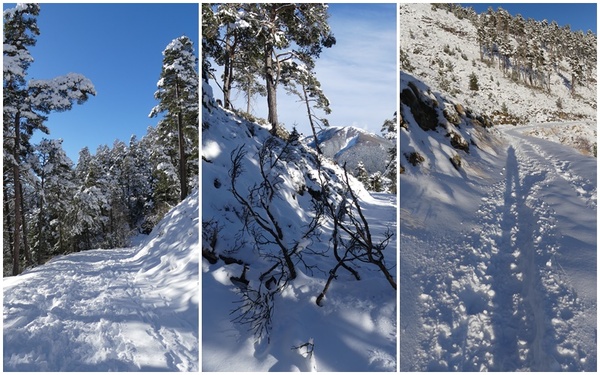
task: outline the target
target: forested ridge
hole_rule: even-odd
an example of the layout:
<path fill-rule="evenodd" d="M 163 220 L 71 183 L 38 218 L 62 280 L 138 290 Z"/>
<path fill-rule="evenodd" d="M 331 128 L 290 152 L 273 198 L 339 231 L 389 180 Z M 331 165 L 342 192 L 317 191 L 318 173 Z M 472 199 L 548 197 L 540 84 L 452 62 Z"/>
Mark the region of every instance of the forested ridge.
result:
<path fill-rule="evenodd" d="M 479 46 L 481 61 L 485 58 L 492 64 L 497 64 L 498 68 L 514 80 L 549 90 L 550 74 L 559 74 L 558 68 L 561 61 L 565 59 L 571 74 L 570 79 L 571 94 L 575 95 L 577 86 L 595 80 L 595 69 L 597 62 L 597 37 L 590 29 L 585 33 L 581 30 L 572 30 L 570 25 L 559 26 L 556 21 L 526 19 L 520 14 L 513 16 L 499 6 L 496 11 L 491 7 L 484 13 L 478 14 L 470 7 L 464 8 L 457 4 L 432 4 L 432 10 L 445 9 L 452 12 L 460 19 L 467 18 L 477 27 L 477 42 Z"/>
<path fill-rule="evenodd" d="M 43 263 L 54 256 L 88 249 L 125 247 L 133 233 L 148 233 L 169 209 L 184 199 L 197 184 L 198 174 L 198 85 L 197 60 L 191 40 L 186 35 L 175 39 L 163 50 L 163 66 L 156 66 L 157 89 L 154 95 L 158 104 L 148 109 L 150 117 L 158 117 L 157 125 L 148 127 L 147 134 L 139 139 L 133 135 L 128 141 L 116 140 L 111 146 L 102 145 L 93 153 L 86 147 L 81 150 L 76 164 L 67 156 L 59 139 L 45 138 L 37 144 L 30 142 L 34 133 L 41 132 L 49 136 L 52 132 L 44 124 L 49 113 L 68 110 L 75 104 L 83 104 L 90 95 L 97 95 L 93 83 L 83 75 L 73 73 L 48 80 L 27 80 L 27 70 L 34 59 L 27 48 L 34 46 L 40 31 L 36 23 L 40 10 L 39 4 L 21 4 L 4 12 L 4 93 L 3 122 L 4 140 L 3 211 L 4 215 L 3 228 L 4 275 L 17 275 L 25 268 Z M 42 58 L 35 63 L 44 64 Z"/>

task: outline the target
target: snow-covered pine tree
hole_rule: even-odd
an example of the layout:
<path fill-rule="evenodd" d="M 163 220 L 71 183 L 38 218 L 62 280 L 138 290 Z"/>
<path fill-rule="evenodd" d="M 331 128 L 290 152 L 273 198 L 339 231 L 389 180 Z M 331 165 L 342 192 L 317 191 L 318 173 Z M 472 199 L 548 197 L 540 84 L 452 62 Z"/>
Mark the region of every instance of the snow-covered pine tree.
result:
<path fill-rule="evenodd" d="M 32 162 L 33 167 L 38 179 L 36 190 L 36 195 L 38 200 L 36 211 L 32 220 L 32 248 L 37 264 L 43 264 L 49 256 L 67 253 L 72 251 L 72 235 L 66 224 L 65 218 L 73 208 L 73 197 L 76 190 L 76 186 L 73 180 L 73 163 L 68 157 L 62 148 L 62 139 L 55 140 L 43 139 L 35 148 L 35 157 Z"/>
<path fill-rule="evenodd" d="M 151 110 L 149 116 L 154 117 L 164 113 L 164 117 L 159 120 L 157 128 L 161 136 L 161 141 L 175 150 L 171 163 L 178 168 L 180 187 L 180 199 L 183 200 L 188 195 L 189 189 L 198 175 L 198 140 L 199 114 L 198 103 L 199 99 L 198 88 L 199 79 L 197 69 L 197 59 L 195 55 L 192 41 L 186 36 L 181 36 L 170 43 L 163 52 L 163 65 L 155 96 L 160 103 Z"/>
<path fill-rule="evenodd" d="M 54 111 L 63 111 L 71 109 L 74 103 L 82 104 L 87 100 L 89 95 L 95 95 L 95 90 L 91 81 L 79 74 L 72 73 L 49 80 L 36 80 L 26 81 L 27 71 L 33 60 L 27 48 L 35 45 L 36 37 L 40 33 L 36 18 L 39 14 L 40 8 L 38 4 L 18 4 L 15 8 L 4 10 L 3 85 L 3 111 L 4 155 L 5 169 L 12 169 L 11 181 L 4 181 L 12 184 L 14 220 L 5 220 L 4 225 L 12 224 L 13 228 L 12 232 L 13 275 L 20 274 L 21 262 L 20 252 L 22 240 L 26 238 L 25 227 L 22 215 L 23 211 L 21 176 L 25 158 L 32 150 L 29 140 L 35 130 L 40 130 L 46 133 L 50 132 L 43 124 L 46 119 L 44 115 Z M 31 256 L 26 252 L 27 263 L 31 263 Z M 8 199 L 8 191 L 4 190 L 4 196 Z"/>
<path fill-rule="evenodd" d="M 203 54 L 215 60 L 218 65 L 223 66 L 222 82 L 223 100 L 224 108 L 233 109 L 230 98 L 232 89 L 235 83 L 240 86 L 247 97 L 247 112 L 249 112 L 249 103 L 254 91 L 260 92 L 264 91 L 263 85 L 257 83 L 261 67 L 260 46 L 255 43 L 256 30 L 247 19 L 252 15 L 246 11 L 247 5 L 236 3 L 225 3 L 221 4 L 203 4 L 202 10 L 203 14 Z"/>
<path fill-rule="evenodd" d="M 261 3 L 261 4 L 248 4 L 248 13 L 253 17 L 247 19 L 255 30 L 261 30 L 256 35 L 255 43 L 262 47 L 261 53 L 264 70 L 263 74 L 266 86 L 268 113 L 268 120 L 272 127 L 271 131 L 273 135 L 277 134 L 278 127 L 277 102 L 277 88 L 280 82 L 282 71 L 282 62 L 292 60 L 298 60 L 310 66 L 314 59 L 319 57 L 323 47 L 329 48 L 336 43 L 327 21 L 328 17 L 327 5 L 310 3 Z"/>
<path fill-rule="evenodd" d="M 388 160 L 386 168 L 383 175 L 389 182 L 388 191 L 394 194 L 397 192 L 397 166 L 398 162 L 397 157 L 397 147 L 398 127 L 397 129 L 398 121 L 397 112 L 394 112 L 393 118 L 384 120 L 381 131 L 385 138 L 393 142 L 393 146 L 387 150 L 388 154 Z"/>
<path fill-rule="evenodd" d="M 354 172 L 354 176 L 367 188 L 369 187 L 369 176 L 368 172 L 365 167 L 363 162 L 359 161 L 357 166 L 356 167 Z"/>
<path fill-rule="evenodd" d="M 151 150 L 143 145 L 142 140 L 138 141 L 135 135 L 131 136 L 129 143 L 128 153 L 122 163 L 121 171 L 125 186 L 129 216 L 129 224 L 131 228 L 136 228 L 141 232 L 148 232 L 148 228 L 143 228 L 145 220 L 150 214 L 153 202 L 152 199 L 152 189 L 153 183 L 152 166 L 150 154 Z"/>
<path fill-rule="evenodd" d="M 100 244 L 108 219 L 106 213 L 108 209 L 109 201 L 107 194 L 109 190 L 104 171 L 97 158 L 91 155 L 88 148 L 84 147 L 79 153 L 79 158 L 74 172 L 78 186 L 78 190 L 74 196 L 74 209 L 68 220 L 70 226 L 75 239 L 74 247 L 78 250 L 91 249 Z"/>

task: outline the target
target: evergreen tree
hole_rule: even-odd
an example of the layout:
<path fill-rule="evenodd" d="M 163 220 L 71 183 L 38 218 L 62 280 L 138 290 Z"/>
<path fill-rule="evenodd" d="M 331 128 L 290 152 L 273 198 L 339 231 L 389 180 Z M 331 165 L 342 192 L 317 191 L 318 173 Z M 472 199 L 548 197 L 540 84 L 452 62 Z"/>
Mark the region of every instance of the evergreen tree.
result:
<path fill-rule="evenodd" d="M 206 24 L 203 20 L 203 52 L 209 57 L 213 58 L 218 65 L 223 66 L 222 82 L 223 104 L 226 109 L 233 109 L 230 98 L 232 89 L 235 82 L 242 86 L 249 103 L 253 89 L 259 88 L 256 78 L 260 68 L 258 47 L 254 42 L 254 37 L 256 30 L 251 30 L 251 24 L 245 19 L 251 16 L 246 10 L 248 5 L 236 3 L 226 3 L 215 5 L 203 4 L 203 19 L 206 18 Z"/>
<path fill-rule="evenodd" d="M 397 190 L 397 143 L 398 131 L 397 127 L 398 121 L 397 116 L 397 112 L 394 112 L 393 118 L 385 120 L 382 126 L 382 133 L 385 138 L 393 142 L 393 147 L 388 149 L 388 161 L 385 172 L 383 173 L 383 177 L 389 180 L 389 191 L 395 194 Z"/>
<path fill-rule="evenodd" d="M 37 263 L 42 265 L 49 256 L 68 253 L 71 249 L 71 241 L 72 237 L 69 229 L 66 225 L 66 217 L 73 207 L 73 198 L 76 188 L 73 178 L 73 163 L 67 156 L 62 148 L 62 140 L 53 140 L 43 139 L 35 148 L 35 158 L 32 164 L 38 178 L 36 190 L 37 201 L 37 211 L 34 220 L 32 245 Z"/>
<path fill-rule="evenodd" d="M 161 134 L 161 140 L 170 147 L 174 147 L 173 155 L 176 155 L 172 163 L 178 170 L 180 189 L 180 199 L 184 200 L 188 193 L 191 181 L 195 181 L 198 174 L 198 134 L 199 114 L 198 103 L 199 99 L 198 92 L 198 74 L 196 68 L 197 61 L 191 40 L 184 35 L 172 41 L 163 52 L 163 64 L 160 79 L 157 84 L 158 89 L 155 94 L 155 98 L 161 102 L 150 111 L 150 118 L 162 113 L 164 117 L 158 122 L 158 129 Z"/>
<path fill-rule="evenodd" d="M 277 134 L 278 121 L 277 108 L 277 88 L 282 77 L 282 66 L 285 61 L 295 60 L 303 63 L 308 66 L 312 66 L 314 59 L 319 57 L 323 47 L 329 48 L 336 43 L 327 21 L 328 17 L 327 5 L 307 3 L 298 4 L 290 3 L 263 3 L 259 4 L 250 4 L 249 13 L 253 15 L 252 24 L 255 30 L 261 30 L 256 36 L 256 44 L 262 47 L 261 55 L 263 60 L 263 75 L 265 80 L 268 111 L 268 120 L 272 127 L 272 134 Z"/>
<path fill-rule="evenodd" d="M 354 174 L 357 179 L 367 188 L 369 187 L 369 176 L 368 172 L 365 167 L 363 162 L 359 161 Z"/>
<path fill-rule="evenodd" d="M 329 126 L 329 121 L 325 118 L 317 115 L 316 110 L 321 110 L 326 114 L 330 114 L 331 110 L 329 106 L 330 102 L 325 95 L 315 74 L 310 67 L 300 65 L 294 61 L 285 65 L 283 71 L 284 72 L 282 81 L 288 93 L 295 95 L 306 105 L 307 116 L 314 140 L 316 149 L 319 154 L 323 154 L 319 146 L 316 127 L 322 128 L 322 126 Z"/>
<path fill-rule="evenodd" d="M 14 229 L 12 233 L 13 275 L 20 273 L 20 254 L 21 242 L 28 237 L 23 219 L 22 170 L 26 165 L 25 161 L 31 153 L 30 137 L 36 129 L 46 133 L 50 132 L 43 124 L 46 119 L 45 115 L 53 111 L 69 110 L 75 102 L 81 104 L 87 100 L 89 95 L 95 95 L 94 85 L 82 75 L 72 73 L 49 80 L 33 80 L 26 82 L 27 70 L 33 60 L 27 48 L 35 45 L 36 37 L 40 33 L 36 21 L 40 8 L 38 4 L 18 4 L 15 8 L 4 11 L 4 59 L 3 63 L 4 85 L 3 127 L 4 133 L 4 154 L 5 168 L 12 168 L 12 184 L 14 219 L 10 223 Z M 25 246 L 25 256 L 28 264 L 33 261 Z M 8 190 L 3 193 L 8 198 Z M 5 221 L 5 226 L 10 222 Z"/>

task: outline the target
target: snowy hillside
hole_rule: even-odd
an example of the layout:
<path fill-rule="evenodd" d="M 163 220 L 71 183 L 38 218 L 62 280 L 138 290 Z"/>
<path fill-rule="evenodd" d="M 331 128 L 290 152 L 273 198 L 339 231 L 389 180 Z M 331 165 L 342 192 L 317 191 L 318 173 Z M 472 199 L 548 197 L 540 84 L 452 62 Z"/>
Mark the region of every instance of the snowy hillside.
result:
<path fill-rule="evenodd" d="M 368 132 L 362 129 L 349 126 L 347 127 L 328 127 L 318 132 L 317 136 L 320 148 L 324 155 L 336 161 L 338 165 L 344 165 L 346 162 L 348 170 L 354 172 L 359 163 L 362 162 L 367 172 L 372 174 L 378 171 L 383 173 L 386 170 L 387 164 L 386 156 L 389 148 L 393 147 L 392 142 L 380 136 Z M 314 147 L 313 137 L 312 136 L 305 139 L 309 146 Z"/>
<path fill-rule="evenodd" d="M 271 137 L 268 130 L 218 107 L 212 99 L 211 88 L 205 83 L 203 90 L 202 181 L 203 200 L 202 211 L 203 234 L 202 295 L 203 301 L 202 328 L 202 371 L 395 371 L 397 362 L 395 267 L 396 263 L 396 202 L 394 194 L 369 194 L 352 176 L 346 177 L 342 169 L 326 158 L 319 162 L 315 151 L 298 141 Z M 369 246 L 360 235 L 341 234 L 348 225 L 356 225 L 353 233 L 372 233 Z M 366 247 L 385 270 L 366 259 Z"/>
<path fill-rule="evenodd" d="M 60 257 L 20 275 L 3 279 L 4 307 L 4 371 L 199 371 L 198 313 L 199 289 L 198 190 L 170 211 L 139 246 L 130 248 L 84 251 Z"/>
<path fill-rule="evenodd" d="M 426 65 L 414 65 L 413 74 L 401 71 L 400 198 L 400 371 L 597 371 L 596 333 L 597 329 L 597 183 L 595 149 L 596 140 L 595 121 L 493 126 L 485 109 L 491 104 L 481 97 L 461 97 L 442 90 L 428 78 Z M 440 10 L 436 16 L 426 13 L 428 5 L 401 5 L 401 10 L 433 26 L 451 16 Z M 544 101 L 529 99 L 530 108 L 543 107 Z M 427 35 L 441 35 L 440 27 L 428 27 Z M 495 93 L 502 97 L 512 89 L 508 87 Z M 464 52 L 470 48 L 468 44 L 460 44 Z M 528 93 L 524 92 L 515 97 L 527 98 Z"/>
<path fill-rule="evenodd" d="M 520 124 L 570 120 L 596 120 L 597 107 L 596 102 L 597 84 L 594 80 L 577 87 L 578 96 L 572 97 L 570 91 L 568 65 L 566 60 L 561 60 L 556 71 L 551 74 L 549 85 L 549 92 L 521 83 L 517 83 L 507 74 L 498 69 L 498 62 L 491 64 L 480 60 L 480 51 L 477 39 L 477 29 L 473 23 L 466 18 L 461 19 L 443 9 L 432 10 L 431 4 L 400 4 L 401 30 L 401 66 L 404 71 L 416 76 L 437 91 L 441 91 L 456 99 L 464 105 L 494 117 L 496 123 L 512 123 L 517 120 Z M 470 89 L 469 80 L 473 73 L 478 79 L 479 90 L 475 91 Z M 508 110 L 508 115 L 502 114 L 504 104 Z M 560 108 L 557 104 L 558 99 L 561 103 Z"/>

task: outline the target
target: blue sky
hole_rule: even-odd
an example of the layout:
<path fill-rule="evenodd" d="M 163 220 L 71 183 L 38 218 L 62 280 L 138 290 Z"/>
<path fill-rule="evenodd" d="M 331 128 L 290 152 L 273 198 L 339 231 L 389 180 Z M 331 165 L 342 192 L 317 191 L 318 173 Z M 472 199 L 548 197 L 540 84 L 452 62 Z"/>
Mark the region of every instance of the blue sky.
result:
<path fill-rule="evenodd" d="M 316 62 L 315 70 L 324 92 L 330 101 L 332 112 L 327 118 L 332 126 L 356 126 L 378 134 L 385 119 L 392 118 L 397 106 L 397 60 L 396 4 L 347 4 L 329 3 L 329 23 L 337 42 L 332 48 L 325 48 Z M 305 106 L 294 97 L 288 95 L 281 88 L 278 93 L 278 118 L 290 131 L 294 125 L 304 135 L 311 134 L 307 119 Z M 252 113 L 267 119 L 266 98 L 256 96 Z M 246 110 L 246 105 L 242 94 L 237 98 L 233 98 L 234 107 Z M 222 98 L 222 92 L 212 83 L 214 95 L 218 98 Z M 217 77 L 221 74 L 219 70 Z"/>
<path fill-rule="evenodd" d="M 570 25 L 572 31 L 581 30 L 585 33 L 589 30 L 597 34 L 597 7 L 596 3 L 539 3 L 480 3 L 476 4 L 468 3 L 461 3 L 464 7 L 471 6 L 478 13 L 485 12 L 490 6 L 495 10 L 500 6 L 514 16 L 520 13 L 525 19 L 530 18 L 540 20 L 546 19 L 549 23 L 554 20 L 561 26 Z"/>
<path fill-rule="evenodd" d="M 116 138 L 128 142 L 132 134 L 142 137 L 149 125 L 156 125 L 157 118 L 147 118 L 151 110 L 158 102 L 153 97 L 162 67 L 162 52 L 172 40 L 186 34 L 193 42 L 199 56 L 199 3 L 175 4 L 51 4 L 43 3 L 37 20 L 40 31 L 36 46 L 30 49 L 34 62 L 28 70 L 28 79 L 47 79 L 73 72 L 83 74 L 94 83 L 97 94 L 82 105 L 77 105 L 70 111 L 51 114 L 46 124 L 51 130 L 50 136 L 38 132 L 33 142 L 38 142 L 42 137 L 63 139 L 63 147 L 73 162 L 77 162 L 79 150 L 87 145 L 93 154 L 99 145 L 104 144 L 111 146 Z M 15 4 L 4 4 L 4 9 L 12 8 Z"/>

